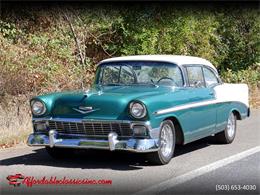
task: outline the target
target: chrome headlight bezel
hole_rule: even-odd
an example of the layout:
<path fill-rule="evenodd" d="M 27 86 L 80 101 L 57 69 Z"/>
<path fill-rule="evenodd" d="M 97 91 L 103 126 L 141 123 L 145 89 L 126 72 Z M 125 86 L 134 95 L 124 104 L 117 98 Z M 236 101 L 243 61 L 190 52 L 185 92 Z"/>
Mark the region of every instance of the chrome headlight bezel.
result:
<path fill-rule="evenodd" d="M 33 115 L 38 116 L 45 114 L 46 110 L 46 106 L 45 105 L 42 101 L 38 100 L 32 100 L 31 103 L 31 110 L 33 114 Z"/>
<path fill-rule="evenodd" d="M 141 119 L 145 117 L 146 117 L 147 113 L 147 111 L 146 107 L 143 103 L 135 101 L 134 101 L 130 103 L 129 107 L 129 111 L 132 117 L 136 118 L 137 119 Z M 138 110 L 142 109 L 143 110 L 139 112 L 141 113 L 137 115 L 136 112 L 136 111 L 133 110 L 136 109 L 140 109 Z"/>

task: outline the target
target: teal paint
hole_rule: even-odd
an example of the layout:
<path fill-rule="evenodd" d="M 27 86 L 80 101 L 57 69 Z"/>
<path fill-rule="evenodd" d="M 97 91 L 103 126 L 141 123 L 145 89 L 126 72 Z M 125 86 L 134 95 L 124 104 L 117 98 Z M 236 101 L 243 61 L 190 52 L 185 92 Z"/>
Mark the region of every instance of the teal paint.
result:
<path fill-rule="evenodd" d="M 149 121 L 153 128 L 158 128 L 162 121 L 169 117 L 174 117 L 180 122 L 184 135 L 185 143 L 187 143 L 221 131 L 225 128 L 228 116 L 231 111 L 235 110 L 243 116 L 247 115 L 247 106 L 238 102 L 226 102 L 200 106 L 158 115 L 155 114 L 157 111 L 183 105 L 205 101 L 214 100 L 214 96 L 212 94 L 212 89 L 208 88 L 195 88 L 183 87 L 179 88 L 175 87 L 161 86 L 157 87 L 153 86 L 110 86 L 102 87 L 94 84 L 91 89 L 87 92 L 87 98 L 84 91 L 77 91 L 53 93 L 35 97 L 33 100 L 39 100 L 45 103 L 47 110 L 45 114 L 41 116 L 34 116 L 35 118 L 40 117 L 76 118 L 83 119 L 110 120 L 138 120 L 132 118 L 129 114 L 129 103 L 132 101 L 139 101 L 145 104 L 147 109 L 147 117 L 140 120 L 145 121 Z M 81 106 L 91 107 L 98 110 L 90 113 L 84 114 L 78 112 L 73 109 Z"/>

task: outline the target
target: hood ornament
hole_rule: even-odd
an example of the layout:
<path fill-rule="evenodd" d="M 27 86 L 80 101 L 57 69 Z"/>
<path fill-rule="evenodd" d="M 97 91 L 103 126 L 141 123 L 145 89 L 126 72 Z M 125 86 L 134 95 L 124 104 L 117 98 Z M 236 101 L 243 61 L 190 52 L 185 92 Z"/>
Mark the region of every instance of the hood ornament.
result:
<path fill-rule="evenodd" d="M 99 95 L 102 95 L 103 93 L 103 91 L 101 90 L 100 91 L 99 90 L 97 94 Z"/>
<path fill-rule="evenodd" d="M 90 113 L 101 109 L 93 109 L 93 107 L 89 106 L 79 106 L 78 108 L 74 108 L 72 109 L 80 113 L 85 114 Z"/>
<path fill-rule="evenodd" d="M 88 97 L 88 94 L 90 90 L 88 89 L 84 92 L 84 96 L 87 97 Z"/>

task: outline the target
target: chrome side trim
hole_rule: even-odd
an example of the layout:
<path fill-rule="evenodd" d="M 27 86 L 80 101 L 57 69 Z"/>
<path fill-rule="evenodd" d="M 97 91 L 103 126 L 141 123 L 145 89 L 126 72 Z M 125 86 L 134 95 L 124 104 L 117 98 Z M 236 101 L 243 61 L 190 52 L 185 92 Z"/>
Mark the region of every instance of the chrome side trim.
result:
<path fill-rule="evenodd" d="M 197 107 L 209 105 L 223 103 L 228 103 L 237 102 L 243 104 L 247 107 L 248 106 L 243 103 L 238 101 L 223 101 L 215 99 L 211 100 L 201 101 L 200 102 L 190 103 L 178 106 L 175 106 L 170 108 L 164 109 L 154 112 L 153 113 L 154 115 L 158 115 L 165 114 L 181 110 Z"/>
<path fill-rule="evenodd" d="M 217 99 L 212 99 L 214 100 L 208 100 L 199 102 L 184 104 L 185 105 L 175 106 L 167 109 L 163 109 L 155 112 L 153 114 L 157 115 L 170 113 L 176 111 L 192 108 L 197 107 L 208 105 L 219 103 L 221 103 L 216 100 Z"/>

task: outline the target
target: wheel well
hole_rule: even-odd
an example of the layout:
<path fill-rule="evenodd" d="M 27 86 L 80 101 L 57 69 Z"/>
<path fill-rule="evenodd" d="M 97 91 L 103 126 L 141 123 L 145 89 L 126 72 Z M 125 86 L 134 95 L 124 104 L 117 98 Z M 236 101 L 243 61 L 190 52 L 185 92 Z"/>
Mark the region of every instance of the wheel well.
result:
<path fill-rule="evenodd" d="M 241 120 L 241 116 L 239 112 L 236 110 L 234 110 L 232 111 L 238 120 Z"/>
<path fill-rule="evenodd" d="M 177 118 L 173 117 L 169 117 L 164 120 L 171 120 L 173 123 L 175 128 L 176 138 L 176 144 L 181 145 L 184 143 L 184 137 L 183 133 L 182 128 Z"/>

